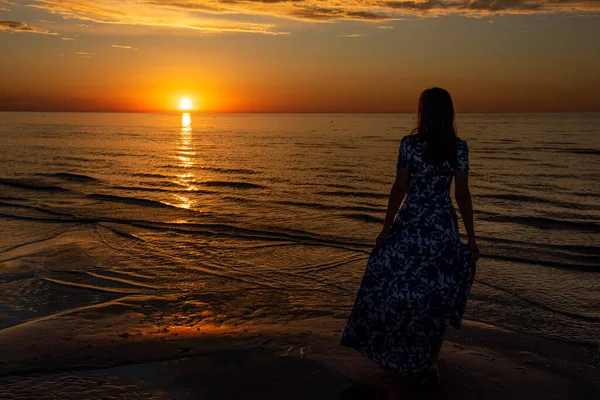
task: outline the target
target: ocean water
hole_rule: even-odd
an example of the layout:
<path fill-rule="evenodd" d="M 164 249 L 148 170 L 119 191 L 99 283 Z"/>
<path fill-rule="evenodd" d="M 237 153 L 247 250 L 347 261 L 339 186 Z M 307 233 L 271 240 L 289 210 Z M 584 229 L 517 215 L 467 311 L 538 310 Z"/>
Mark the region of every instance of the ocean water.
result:
<path fill-rule="evenodd" d="M 149 319 L 180 326 L 210 319 L 214 324 L 277 323 L 318 316 L 344 318 L 348 315 L 374 239 L 380 228 L 394 174 L 399 141 L 414 125 L 413 115 L 186 115 L 0 113 L 0 330 L 51 314 L 118 299 L 135 307 Z M 600 114 L 538 115 L 458 115 L 459 135 L 469 143 L 476 230 L 482 254 L 466 318 L 524 332 L 578 342 L 597 342 L 600 333 Z"/>

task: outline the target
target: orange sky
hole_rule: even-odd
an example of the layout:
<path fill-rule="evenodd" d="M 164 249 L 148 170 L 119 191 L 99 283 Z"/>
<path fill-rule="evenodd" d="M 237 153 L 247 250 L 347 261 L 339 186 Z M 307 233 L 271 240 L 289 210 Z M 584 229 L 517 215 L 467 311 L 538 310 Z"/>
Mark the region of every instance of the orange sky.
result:
<path fill-rule="evenodd" d="M 39 111 L 175 111 L 182 97 L 190 97 L 200 112 L 413 112 L 420 90 L 435 85 L 449 89 L 460 112 L 600 112 L 600 5 L 597 1 L 508 0 L 385 2 L 365 0 L 349 3 L 327 0 L 225 2 L 214 0 L 155 0 L 133 1 L 50 0 L 26 1 L 0 0 L 0 110 Z"/>

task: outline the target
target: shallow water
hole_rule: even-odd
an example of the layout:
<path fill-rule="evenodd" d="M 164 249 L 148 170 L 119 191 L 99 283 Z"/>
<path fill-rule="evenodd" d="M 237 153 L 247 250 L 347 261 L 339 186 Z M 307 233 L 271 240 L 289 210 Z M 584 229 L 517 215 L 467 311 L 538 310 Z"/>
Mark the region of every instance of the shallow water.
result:
<path fill-rule="evenodd" d="M 282 321 L 318 316 L 344 317 L 349 311 L 373 241 L 384 216 L 388 192 L 393 179 L 399 140 L 411 130 L 415 117 L 406 115 L 173 115 L 0 113 L 0 330 L 34 318 L 134 294 L 149 294 L 169 301 L 146 303 L 152 317 L 185 323 L 211 318 L 217 323 L 247 323 L 251 321 Z M 575 341 L 594 342 L 600 335 L 600 114 L 569 115 L 461 115 L 458 119 L 460 135 L 469 142 L 476 226 L 483 255 L 466 317 L 525 332 Z"/>

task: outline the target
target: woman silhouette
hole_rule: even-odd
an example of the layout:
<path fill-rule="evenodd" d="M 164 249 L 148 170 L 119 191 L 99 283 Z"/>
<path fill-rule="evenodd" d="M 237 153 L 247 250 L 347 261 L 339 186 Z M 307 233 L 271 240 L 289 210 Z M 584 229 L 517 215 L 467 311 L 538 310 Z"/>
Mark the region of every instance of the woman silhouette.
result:
<path fill-rule="evenodd" d="M 440 384 L 437 362 L 445 331 L 449 324 L 459 329 L 474 275 L 479 252 L 475 239 L 471 198 L 468 186 L 468 144 L 456 136 L 454 107 L 449 92 L 439 88 L 424 90 L 420 97 L 417 126 L 412 133 L 401 140 L 395 181 L 392 187 L 383 228 L 376 240 L 376 246 L 371 254 L 349 319 L 341 340 L 342 345 L 356 349 L 381 368 L 406 375 L 423 376 L 426 383 Z M 468 246 L 461 243 L 459 238 L 457 217 L 450 195 L 453 177 L 455 181 L 455 196 L 468 237 Z"/>

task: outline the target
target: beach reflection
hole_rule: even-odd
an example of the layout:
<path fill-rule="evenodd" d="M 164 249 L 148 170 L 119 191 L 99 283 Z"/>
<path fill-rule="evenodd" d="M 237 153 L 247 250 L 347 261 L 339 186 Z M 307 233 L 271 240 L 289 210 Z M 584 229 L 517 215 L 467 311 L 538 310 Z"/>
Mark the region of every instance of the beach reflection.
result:
<path fill-rule="evenodd" d="M 178 146 L 177 157 L 179 161 L 178 166 L 184 169 L 179 175 L 177 183 L 183 186 L 190 192 L 196 190 L 196 187 L 192 184 L 195 180 L 195 176 L 191 169 L 195 164 L 194 160 L 196 153 L 193 147 L 193 140 L 192 121 L 190 113 L 183 113 L 181 119 L 181 126 Z M 195 203 L 189 196 L 181 195 L 176 195 L 178 203 L 176 205 L 180 207 L 188 209 L 192 207 Z"/>

